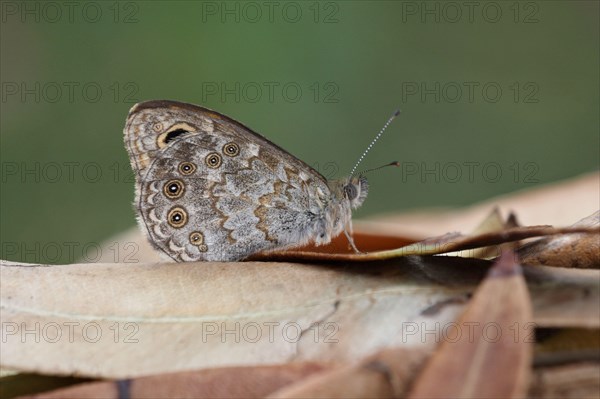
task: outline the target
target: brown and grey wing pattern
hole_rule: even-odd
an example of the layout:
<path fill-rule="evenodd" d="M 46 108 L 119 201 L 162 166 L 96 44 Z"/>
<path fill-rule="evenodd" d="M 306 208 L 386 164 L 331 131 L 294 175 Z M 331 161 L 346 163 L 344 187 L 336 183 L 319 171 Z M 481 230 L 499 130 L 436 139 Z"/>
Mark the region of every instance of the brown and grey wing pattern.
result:
<path fill-rule="evenodd" d="M 279 159 L 285 159 L 287 164 L 316 176 L 325 184 L 325 178 L 310 166 L 254 131 L 233 119 L 214 111 L 196 105 L 166 100 L 154 100 L 137 104 L 130 109 L 125 128 L 125 144 L 130 156 L 132 166 L 135 172 L 142 173 L 147 167 L 151 159 L 155 158 L 158 151 L 166 145 L 164 140 L 186 131 L 196 132 L 200 131 L 218 134 L 222 132 L 244 137 L 266 149 L 269 153 L 278 154 Z"/>
<path fill-rule="evenodd" d="M 176 261 L 203 260 L 236 260 L 265 249 L 304 243 L 310 240 L 319 218 L 320 209 L 314 202 L 315 190 L 328 190 L 323 177 L 311 169 L 303 170 L 304 164 L 276 147 L 265 144 L 250 132 L 246 133 L 228 120 L 221 122 L 213 117 L 178 111 L 178 108 L 164 107 L 158 113 L 156 108 L 148 108 L 143 105 L 133 109 L 127 124 L 131 131 L 125 133 L 138 186 L 136 204 L 142 227 L 146 230 L 151 242 Z M 137 111 L 142 112 L 151 110 L 151 115 L 136 115 Z"/>

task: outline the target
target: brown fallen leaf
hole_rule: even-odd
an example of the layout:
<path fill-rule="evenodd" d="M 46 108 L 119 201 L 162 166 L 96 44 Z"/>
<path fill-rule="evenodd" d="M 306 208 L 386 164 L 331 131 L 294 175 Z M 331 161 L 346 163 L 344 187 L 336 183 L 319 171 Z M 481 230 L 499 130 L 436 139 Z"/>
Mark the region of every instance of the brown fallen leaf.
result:
<path fill-rule="evenodd" d="M 524 265 L 549 265 L 565 267 L 588 268 L 600 268 L 600 235 L 596 234 L 571 234 L 548 237 L 527 244 L 520 248 L 518 252 Z M 600 223 L 600 211 L 589 216 L 574 224 L 573 227 L 597 227 Z"/>
<path fill-rule="evenodd" d="M 7 399 L 29 394 L 54 390 L 87 382 L 92 381 L 91 379 L 84 378 L 64 377 L 23 373 L 0 376 L 0 397 Z"/>
<path fill-rule="evenodd" d="M 398 348 L 384 350 L 363 360 L 357 364 L 350 365 L 319 373 L 284 387 L 268 396 L 270 398 L 288 399 L 293 398 L 380 398 L 403 397 L 410 383 L 430 353 L 428 349 L 414 349 L 410 350 Z"/>
<path fill-rule="evenodd" d="M 560 235 L 580 233 L 585 237 L 590 237 L 594 238 L 600 236 L 600 227 L 579 227 L 557 228 L 549 226 L 523 226 L 472 235 L 464 235 L 456 233 L 449 233 L 439 237 L 435 237 L 397 248 L 381 250 L 379 244 L 383 237 L 368 235 L 355 235 L 354 240 L 357 247 L 368 252 L 356 254 L 349 249 L 336 253 L 344 246 L 339 242 L 347 239 L 339 235 L 331 244 L 320 247 L 309 245 L 304 247 L 278 252 L 267 252 L 251 256 L 250 260 L 275 261 L 330 261 L 361 262 L 393 259 L 405 256 L 416 255 L 436 255 L 493 246 L 534 237 Z M 372 247 L 373 243 L 377 243 L 376 247 Z"/>
<path fill-rule="evenodd" d="M 470 233 L 473 235 L 501 231 L 507 228 L 519 227 L 515 225 L 508 225 L 508 221 L 503 220 L 499 207 L 495 207 L 486 218 Z M 490 259 L 499 255 L 500 248 L 496 245 L 478 248 L 469 251 L 463 251 L 466 253 L 457 252 L 449 254 L 455 256 L 463 256 L 484 259 Z"/>
<path fill-rule="evenodd" d="M 411 349 L 399 348 L 401 349 L 390 349 L 381 352 L 387 352 L 392 361 L 387 363 L 380 355 L 373 357 L 379 359 L 375 364 L 379 367 L 369 367 L 362 371 L 362 367 L 374 362 L 373 358 L 369 360 L 362 360 L 361 367 L 351 366 L 347 366 L 324 373 L 320 375 L 315 375 L 314 379 L 321 382 L 319 385 L 314 382 L 312 377 L 306 380 L 301 379 L 295 384 L 288 387 L 295 387 L 291 392 L 293 393 L 299 387 L 306 386 L 310 391 L 310 396 L 305 390 L 299 391 L 306 395 L 299 395 L 302 397 L 314 397 L 318 393 L 327 393 L 318 397 L 331 397 L 338 391 L 340 397 L 351 397 L 350 392 L 363 393 L 363 397 L 376 397 L 376 392 L 386 392 L 390 389 L 394 389 L 394 396 L 399 397 L 410 381 L 422 362 L 422 360 L 412 365 L 410 359 L 424 359 L 425 355 L 422 349 L 417 348 Z M 581 352 L 569 353 L 566 354 L 575 356 L 565 357 L 564 352 L 564 344 L 571 346 L 578 341 L 580 341 L 579 335 L 574 336 L 572 334 L 567 337 L 568 343 L 563 340 L 558 341 L 561 346 L 562 352 L 554 353 L 550 353 L 552 357 L 536 355 L 536 364 L 542 362 L 545 364 L 555 365 L 558 358 L 561 365 L 566 362 L 580 361 L 587 358 L 580 356 Z M 106 384 L 99 384 L 101 389 L 100 391 L 95 388 L 92 390 L 87 388 L 96 386 L 96 384 L 92 385 L 86 384 L 82 392 L 77 388 L 60 393 L 54 392 L 50 393 L 49 397 L 111 397 L 107 394 L 99 394 L 97 393 L 117 385 L 111 383 Z M 162 383 L 162 375 L 152 377 L 153 381 L 169 388 L 161 391 L 163 393 L 162 397 L 172 397 L 176 395 L 178 397 L 185 397 L 180 389 L 178 390 L 179 385 L 189 387 L 190 384 L 181 383 L 174 387 L 169 382 L 172 376 L 167 374 L 165 384 Z M 246 388 L 251 389 L 255 386 L 251 380 L 236 379 L 235 384 L 238 392 Z M 546 384 L 541 387 L 532 387 L 536 392 L 542 389 L 546 390 L 559 388 L 559 387 L 548 387 L 548 381 L 534 380 L 531 384 Z M 201 397 L 197 392 L 205 392 L 207 388 L 202 384 L 192 384 L 191 386 L 196 394 L 189 397 Z M 583 387 L 576 387 L 572 384 L 567 384 L 567 387 L 560 388 L 563 392 L 581 392 Z M 557 342 L 556 338 L 562 338 L 560 333 L 559 335 L 551 335 L 550 340 L 544 338 L 544 346 L 548 346 L 548 342 Z M 252 367 L 250 366 L 239 370 L 241 374 L 247 373 L 252 374 Z M 155 397 L 158 395 L 144 395 L 138 396 L 140 391 L 137 389 L 134 397 Z M 399 371 L 393 368 L 395 367 L 394 358 L 400 367 L 405 367 L 404 371 Z M 590 331 L 590 337 L 598 337 L 598 329 L 594 332 Z M 440 309 L 433 311 L 433 307 L 422 313 L 434 313 Z M 400 354 L 391 358 L 391 352 L 397 351 Z M 283 392 L 287 392 L 287 386 L 283 388 Z M 197 373 L 203 373 L 208 370 L 201 370 Z M 588 380 L 586 385 L 589 390 L 589 380 Z M 552 347 L 556 347 L 556 343 L 552 343 Z M 389 373 L 390 378 L 383 378 L 383 376 L 388 376 Z M 229 392 L 225 397 L 232 396 Z M 441 302 L 437 307 L 443 306 Z M 539 274 L 539 269 L 534 269 Z M 547 350 L 541 355 L 546 355 Z M 549 269 L 554 272 L 557 269 Z M 228 389 L 225 385 L 222 389 Z M 280 391 L 278 393 L 272 395 L 280 395 Z M 208 397 L 213 397 L 216 395 L 209 395 Z M 4 389 L 5 385 L 3 382 L 2 386 Z M 237 368 L 232 368 L 232 370 L 237 370 Z M 341 381 L 346 378 L 346 382 Z M 566 279 L 569 285 L 569 279 Z M 550 291 L 553 288 L 548 287 Z M 146 379 L 143 376 L 141 380 Z M 355 397 L 359 397 L 358 393 Z"/>
<path fill-rule="evenodd" d="M 447 257 L 421 257 L 413 256 L 385 262 L 328 265 L 255 262 L 231 263 L 103 264 L 83 264 L 56 266 L 28 266 L 4 261 L 0 267 L 0 310 L 4 339 L 0 342 L 1 366 L 21 371 L 106 378 L 125 378 L 152 374 L 228 366 L 279 364 L 293 361 L 352 362 L 388 347 L 430 347 L 439 342 L 441 328 L 455 321 L 468 297 L 486 274 L 490 261 Z M 536 266 L 524 270 L 534 305 L 534 323 L 544 326 L 600 328 L 600 271 Z"/>
<path fill-rule="evenodd" d="M 520 227 L 515 214 L 511 212 L 505 220 L 503 218 L 498 207 L 496 207 L 475 229 L 470 235 L 471 236 L 487 233 L 501 232 L 508 229 L 514 229 Z M 451 256 L 458 256 L 485 259 L 494 259 L 501 253 L 502 247 L 507 244 L 500 244 L 463 251 L 458 251 L 445 254 Z M 518 245 L 519 241 L 508 243 L 511 245 Z"/>
<path fill-rule="evenodd" d="M 457 259 L 426 259 L 417 264 L 408 259 L 392 263 L 379 263 L 366 268 L 359 264 L 350 266 L 247 262 L 241 263 L 132 264 L 125 267 L 113 264 L 90 264 L 55 266 L 21 266 L 6 262 L 0 268 L 1 313 L 6 340 L 0 343 L 2 366 L 24 371 L 71 375 L 120 378 L 209 367 L 286 363 L 293 360 L 356 360 L 390 344 L 390 332 L 402 329 L 403 321 L 410 320 L 416 327 L 432 318 L 419 313 L 434 301 L 465 294 L 480 278 L 486 263 L 473 264 L 457 272 L 451 285 L 446 282 L 433 282 L 423 277 L 422 269 L 430 269 L 430 273 L 458 265 Z M 455 317 L 456 307 L 448 306 L 436 315 L 436 321 L 449 321 Z M 417 333 L 404 338 L 412 345 L 424 345 Z M 403 339 L 395 333 L 398 344 Z"/>
<path fill-rule="evenodd" d="M 430 351 L 422 348 L 413 350 L 401 349 L 387 349 L 368 357 L 356 365 L 345 366 L 317 363 L 290 363 L 278 366 L 235 367 L 210 369 L 169 374 L 163 374 L 132 379 L 80 384 L 75 386 L 23 397 L 20 399 L 87 398 L 108 398 L 127 397 L 132 399 L 141 398 L 256 398 L 268 396 L 273 398 L 294 397 L 357 397 L 360 392 L 371 398 L 380 397 L 401 396 L 414 376 L 426 359 Z"/>
<path fill-rule="evenodd" d="M 598 398 L 600 391 L 600 363 L 596 362 L 584 362 L 553 367 L 537 368 L 534 371 L 528 394 L 528 398 L 545 399 L 553 399 L 558 398 L 567 399 Z"/>
<path fill-rule="evenodd" d="M 505 251 L 475 293 L 471 302 L 465 312 L 453 326 L 449 328 L 444 341 L 425 366 L 423 371 L 418 377 L 408 397 L 415 398 L 495 398 L 499 397 L 512 398 L 524 396 L 527 390 L 532 354 L 533 338 L 526 334 L 534 329 L 531 305 L 527 288 L 519 265 L 515 263 L 514 254 L 510 251 Z"/>
<path fill-rule="evenodd" d="M 596 329 L 572 328 L 538 328 L 536 331 L 536 340 L 534 356 L 534 366 L 554 366 L 577 362 L 594 361 L 600 362 L 600 331 Z"/>
<path fill-rule="evenodd" d="M 393 348 L 382 351 L 355 365 L 336 367 L 332 365 L 315 364 L 317 370 L 313 373 L 293 375 L 295 381 L 270 394 L 273 398 L 294 394 L 300 388 L 308 389 L 303 397 L 307 397 L 310 389 L 310 397 L 358 397 L 349 388 L 356 386 L 355 380 L 371 384 L 367 397 L 373 398 L 378 390 L 386 389 L 392 393 L 386 397 L 403 397 L 408 385 L 424 363 L 429 352 L 419 348 L 409 349 L 397 349 Z M 128 383 L 114 381 L 80 384 L 70 388 L 46 392 L 28 398 L 107 398 L 116 397 L 120 387 L 122 394 L 128 389 L 131 398 L 161 397 L 152 392 L 148 395 L 139 395 L 144 391 L 131 389 L 133 385 L 152 387 L 162 383 L 164 377 L 167 384 L 158 388 L 165 397 L 191 397 L 196 398 L 216 396 L 202 396 L 212 384 L 227 383 L 231 373 L 242 376 L 233 381 L 235 391 L 247 393 L 258 386 L 265 387 L 262 381 L 274 379 L 277 383 L 281 382 L 279 374 L 283 371 L 287 377 L 291 375 L 290 370 L 305 368 L 306 364 L 299 363 L 276 367 L 266 366 L 201 370 L 190 372 L 141 377 Z M 551 367 L 536 367 L 530 380 L 527 396 L 531 398 L 596 398 L 600 389 L 600 362 L 579 362 Z M 259 378 L 258 384 L 251 378 L 247 378 L 258 374 Z M 188 378 L 192 380 L 190 384 L 186 384 Z M 181 392 L 193 393 L 187 396 Z M 212 375 L 215 379 L 206 379 Z M 235 397 L 228 392 L 229 397 Z M 1 397 L 9 397 L 5 394 Z"/>
<path fill-rule="evenodd" d="M 529 288 L 534 311 L 534 321 L 537 327 L 553 327 L 564 328 L 569 327 L 580 328 L 600 328 L 600 271 L 596 270 L 576 269 L 568 269 L 556 267 L 536 266 L 524 267 L 524 272 Z"/>
<path fill-rule="evenodd" d="M 313 374 L 329 369 L 331 365 L 312 363 L 291 363 L 285 365 L 267 366 L 219 368 L 143 377 L 134 379 L 87 383 L 30 396 L 24 396 L 20 399 L 86 399 L 97 398 L 110 399 L 129 398 L 133 399 L 150 398 L 238 398 L 248 399 L 264 397 L 282 387 Z"/>

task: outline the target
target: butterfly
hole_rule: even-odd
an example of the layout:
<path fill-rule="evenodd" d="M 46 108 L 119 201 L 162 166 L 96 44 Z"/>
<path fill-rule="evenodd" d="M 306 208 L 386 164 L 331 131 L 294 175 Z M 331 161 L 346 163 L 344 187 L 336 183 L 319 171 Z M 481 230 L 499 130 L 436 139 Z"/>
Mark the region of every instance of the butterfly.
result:
<path fill-rule="evenodd" d="M 140 226 L 153 246 L 175 261 L 238 261 L 258 252 L 301 246 L 311 242 L 317 245 L 326 244 L 344 231 L 352 248 L 358 252 L 352 238 L 352 210 L 358 208 L 366 199 L 369 187 L 363 174 L 329 181 L 315 169 L 244 125 L 224 115 L 196 105 L 166 100 L 156 100 L 136 104 L 129 112 L 124 130 L 124 139 L 136 180 L 135 208 Z M 391 121 L 391 117 L 369 148 Z"/>

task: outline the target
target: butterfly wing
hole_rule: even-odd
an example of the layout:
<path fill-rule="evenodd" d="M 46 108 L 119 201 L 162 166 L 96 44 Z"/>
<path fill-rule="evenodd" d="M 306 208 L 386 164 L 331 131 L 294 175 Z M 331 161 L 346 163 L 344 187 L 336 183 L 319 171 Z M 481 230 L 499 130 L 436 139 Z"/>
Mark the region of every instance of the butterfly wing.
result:
<path fill-rule="evenodd" d="M 237 260 L 262 250 L 305 244 L 322 230 L 325 216 L 322 199 L 330 194 L 325 178 L 312 168 L 243 125 L 225 116 L 198 106 L 170 101 L 152 101 L 135 105 L 130 112 L 125 129 L 125 141 L 136 176 L 137 185 L 135 206 L 138 212 L 140 223 L 153 245 L 177 261 L 200 260 Z"/>

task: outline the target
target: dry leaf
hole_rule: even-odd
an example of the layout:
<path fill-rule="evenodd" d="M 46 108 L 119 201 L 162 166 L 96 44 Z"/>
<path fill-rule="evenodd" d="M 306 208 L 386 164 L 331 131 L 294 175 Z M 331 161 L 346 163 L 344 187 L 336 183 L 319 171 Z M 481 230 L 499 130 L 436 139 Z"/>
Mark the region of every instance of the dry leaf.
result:
<path fill-rule="evenodd" d="M 382 351 L 363 360 L 359 363 L 337 368 L 333 370 L 320 373 L 288 386 L 270 395 L 269 398 L 331 398 L 335 397 L 344 398 L 380 398 L 403 397 L 411 381 L 426 359 L 430 352 L 429 350 L 417 349 L 410 350 L 397 348 Z"/>
<path fill-rule="evenodd" d="M 142 398 L 238 398 L 248 399 L 264 397 L 282 387 L 313 374 L 327 369 L 332 366 L 313 363 L 297 363 L 278 366 L 236 367 L 194 371 L 143 377 L 136 379 L 89 383 L 83 384 L 22 398 L 51 399 L 74 399 L 99 398 L 108 399 L 129 398 L 133 399 Z"/>
<path fill-rule="evenodd" d="M 600 268 L 600 235 L 595 234 L 573 234 L 569 235 L 562 235 L 541 239 L 528 244 L 519 249 L 519 254 L 522 259 L 522 264 L 527 265 L 540 265 L 538 264 L 566 267 L 589 268 Z M 583 219 L 577 223 L 572 227 L 597 227 L 600 223 L 600 212 L 597 212 L 592 215 Z"/>
<path fill-rule="evenodd" d="M 515 263 L 513 253 L 506 250 L 490 271 L 489 275 L 475 293 L 471 302 L 462 316 L 448 331 L 444 341 L 417 379 L 409 397 L 414 398 L 495 398 L 499 397 L 508 398 L 522 397 L 526 393 L 532 354 L 534 324 L 528 290 L 519 265 Z"/>
<path fill-rule="evenodd" d="M 598 398 L 600 390 L 600 363 L 583 363 L 564 365 L 566 366 L 544 368 L 535 370 L 530 387 L 528 397 L 540 399 L 553 399 L 557 398 L 570 399 L 582 399 L 586 398 L 593 399 Z"/>
<path fill-rule="evenodd" d="M 153 387 L 157 385 L 164 397 L 185 397 L 202 398 L 201 393 L 205 393 L 213 383 L 219 384 L 226 383 L 232 373 L 241 377 L 234 380 L 233 387 L 227 385 L 221 389 L 231 388 L 244 393 L 245 397 L 251 397 L 247 392 L 257 392 L 256 386 L 265 387 L 263 381 L 275 381 L 274 385 L 265 384 L 268 389 L 282 382 L 281 374 L 296 380 L 270 395 L 274 397 L 294 394 L 300 388 L 306 389 L 304 397 L 319 397 L 317 393 L 325 393 L 320 397 L 353 397 L 347 387 L 353 387 L 353 380 L 357 379 L 375 384 L 365 397 L 373 398 L 375 392 L 383 387 L 387 387 L 395 397 L 403 397 L 408 384 L 419 370 L 429 352 L 416 348 L 411 350 L 401 349 L 387 349 L 355 365 L 333 368 L 329 365 L 314 364 L 315 368 L 302 363 L 298 363 L 275 367 L 263 366 L 240 368 L 213 369 L 145 377 L 141 377 L 128 383 L 114 381 L 82 384 L 33 396 L 40 399 L 61 398 L 109 398 L 119 392 L 119 386 L 122 394 L 128 389 L 131 398 L 160 397 L 155 390 L 149 395 L 141 395 L 143 390 L 132 389 L 133 385 Z M 600 390 L 600 364 L 595 362 L 570 364 L 552 367 L 535 367 L 530 383 L 528 398 L 595 398 Z M 376 372 L 369 379 L 367 374 L 371 371 Z M 258 376 L 258 382 L 247 377 Z M 372 378 L 382 374 L 387 378 Z M 164 377 L 166 385 L 160 386 Z M 234 397 L 230 391 L 226 397 Z M 5 392 L 1 397 L 8 397 Z M 259 393 L 269 391 L 265 389 Z M 191 383 L 187 384 L 188 377 Z"/>
<path fill-rule="evenodd" d="M 556 366 L 576 362 L 595 361 L 600 362 L 600 331 L 596 329 L 572 328 L 540 328 L 536 330 L 536 342 L 534 356 L 534 366 Z"/>
<path fill-rule="evenodd" d="M 534 320 L 537 327 L 567 327 L 600 328 L 600 271 L 596 270 L 574 269 L 569 269 L 554 267 L 536 266 L 524 267 L 524 274 L 527 279 L 534 311 Z"/>
<path fill-rule="evenodd" d="M 6 399 L 38 392 L 43 392 L 62 388 L 91 381 L 91 379 L 84 378 L 64 377 L 42 375 L 36 374 L 21 373 L 10 375 L 0 377 L 0 397 Z"/>
<path fill-rule="evenodd" d="M 495 207 L 486 218 L 470 233 L 473 235 L 501 231 L 507 228 L 519 227 L 515 225 L 508 225 L 508 222 L 503 220 L 501 213 L 498 207 Z M 482 259 L 490 259 L 499 255 L 500 250 L 498 245 L 478 248 L 468 251 L 458 252 L 447 254 L 453 256 L 460 256 L 477 258 Z"/>
<path fill-rule="evenodd" d="M 330 261 L 361 262 L 392 259 L 412 255 L 437 255 L 477 249 L 535 237 L 581 233 L 577 236 L 594 239 L 600 235 L 600 227 L 579 227 L 557 228 L 549 226 L 524 226 L 522 227 L 514 227 L 501 230 L 471 235 L 464 235 L 457 233 L 448 233 L 442 236 L 431 238 L 404 246 L 381 250 L 381 242 L 385 239 L 391 242 L 390 237 L 383 236 L 358 234 L 353 238 L 357 247 L 368 252 L 357 254 L 348 249 L 343 249 L 345 237 L 339 236 L 330 244 L 320 247 L 309 245 L 304 247 L 278 252 L 266 252 L 252 256 L 251 260 L 275 261 Z"/>
<path fill-rule="evenodd" d="M 0 297 L 4 339 L 0 344 L 2 366 L 19 370 L 51 374 L 120 378 L 213 367 L 286 363 L 292 361 L 357 361 L 374 352 L 392 346 L 408 348 L 435 345 L 441 337 L 425 332 L 439 330 L 455 320 L 464 305 L 464 300 L 475 288 L 487 270 L 488 261 L 447 257 L 408 257 L 397 260 L 364 264 L 330 265 L 248 262 L 240 263 L 100 264 L 87 264 L 56 266 L 21 266 L 7 262 L 0 266 Z M 527 269 L 526 274 L 534 305 L 534 321 L 542 326 L 600 327 L 600 271 L 538 267 Z"/>
<path fill-rule="evenodd" d="M 479 279 L 481 273 L 474 264 L 466 274 L 457 272 L 453 283 L 430 281 L 422 275 L 422 269 L 436 270 L 451 267 L 459 262 L 454 259 L 432 259 L 416 264 L 410 260 L 372 265 L 332 266 L 256 262 L 140 265 L 88 264 L 47 267 L 6 264 L 0 267 L 2 318 L 6 339 L 1 343 L 2 365 L 23 371 L 119 378 L 208 367 L 284 363 L 294 360 L 355 360 L 393 343 L 403 343 L 398 332 L 407 321 L 411 327 L 434 321 L 419 313 L 435 302 L 468 292 Z M 453 320 L 458 309 L 449 305 L 438 313 L 435 320 L 443 322 Z M 405 344 L 424 345 L 419 335 L 415 333 L 405 338 Z M 390 335 L 398 337 L 390 342 Z"/>

